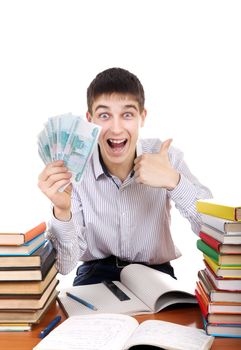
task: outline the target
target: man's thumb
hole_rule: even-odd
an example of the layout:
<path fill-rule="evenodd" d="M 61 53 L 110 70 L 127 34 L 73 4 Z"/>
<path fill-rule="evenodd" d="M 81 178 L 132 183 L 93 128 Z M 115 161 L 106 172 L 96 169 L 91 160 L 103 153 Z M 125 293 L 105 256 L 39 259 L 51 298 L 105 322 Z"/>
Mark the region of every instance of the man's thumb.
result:
<path fill-rule="evenodd" d="M 159 154 L 163 156 L 165 155 L 166 156 L 168 152 L 168 150 L 171 144 L 172 140 L 171 138 L 166 140 L 161 144 L 161 145 L 160 149 Z"/>

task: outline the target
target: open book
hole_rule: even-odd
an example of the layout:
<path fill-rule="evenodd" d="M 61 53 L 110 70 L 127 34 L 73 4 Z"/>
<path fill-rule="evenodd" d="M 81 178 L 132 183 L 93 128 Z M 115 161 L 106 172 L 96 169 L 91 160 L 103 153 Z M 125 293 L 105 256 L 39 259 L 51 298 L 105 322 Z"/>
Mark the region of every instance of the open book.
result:
<path fill-rule="evenodd" d="M 68 316 L 84 314 L 111 313 L 117 313 L 133 315 L 141 314 L 154 313 L 158 312 L 168 306 L 177 303 L 197 303 L 194 293 L 195 285 L 191 290 L 184 284 L 165 273 L 153 269 L 144 265 L 138 264 L 130 264 L 121 270 L 121 282 L 115 281 L 114 284 L 122 290 L 130 299 L 122 301 L 106 287 L 104 283 L 72 287 L 60 290 L 59 300 Z M 66 291 L 80 298 L 93 305 L 98 310 L 93 310 L 87 307 L 67 296 Z"/>
<path fill-rule="evenodd" d="M 155 320 L 147 320 L 139 324 L 135 318 L 126 315 L 116 314 L 99 314 L 93 315 L 73 316 L 66 320 L 42 340 L 33 350 L 72 350 L 76 349 L 81 350 L 123 350 L 136 349 L 136 346 L 141 349 L 145 349 L 145 345 L 152 345 L 158 349 L 175 350 L 206 350 L 210 349 L 214 338 L 207 335 L 204 330 L 163 321 Z"/>

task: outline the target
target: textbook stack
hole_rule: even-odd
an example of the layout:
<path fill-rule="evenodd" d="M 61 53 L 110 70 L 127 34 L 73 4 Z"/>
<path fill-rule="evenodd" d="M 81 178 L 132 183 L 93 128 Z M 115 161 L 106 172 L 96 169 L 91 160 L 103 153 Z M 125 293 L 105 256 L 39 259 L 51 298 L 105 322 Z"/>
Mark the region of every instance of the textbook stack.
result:
<path fill-rule="evenodd" d="M 0 331 L 19 331 L 30 330 L 33 324 L 39 322 L 57 296 L 56 287 L 59 281 L 56 279 L 57 271 L 54 265 L 55 259 L 55 251 L 50 241 L 45 238 L 46 224 L 43 222 L 26 232 L 6 233 L 0 232 Z"/>
<path fill-rule="evenodd" d="M 236 337 L 241 338 L 241 206 L 228 205 L 213 199 L 197 201 L 197 210 L 201 213 L 202 223 L 201 230 L 199 234 L 200 238 L 197 242 L 197 248 L 203 253 L 205 269 L 198 271 L 198 280 L 195 292 L 202 314 L 205 328 L 207 333 L 214 336 L 231 337 Z"/>

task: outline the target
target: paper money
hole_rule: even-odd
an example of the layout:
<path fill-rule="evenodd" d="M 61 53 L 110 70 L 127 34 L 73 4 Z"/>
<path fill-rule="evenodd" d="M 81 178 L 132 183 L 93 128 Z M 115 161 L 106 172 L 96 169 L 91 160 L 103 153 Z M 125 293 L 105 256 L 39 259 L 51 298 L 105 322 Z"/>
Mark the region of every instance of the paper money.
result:
<path fill-rule="evenodd" d="M 49 118 L 48 120 L 44 125 L 44 129 L 38 134 L 38 151 L 41 158 L 45 164 L 51 163 L 52 161 L 59 160 L 64 160 L 65 165 L 73 174 L 71 181 L 76 183 L 80 183 L 87 165 L 97 143 L 101 128 L 97 125 L 87 122 L 81 117 L 69 113 Z"/>

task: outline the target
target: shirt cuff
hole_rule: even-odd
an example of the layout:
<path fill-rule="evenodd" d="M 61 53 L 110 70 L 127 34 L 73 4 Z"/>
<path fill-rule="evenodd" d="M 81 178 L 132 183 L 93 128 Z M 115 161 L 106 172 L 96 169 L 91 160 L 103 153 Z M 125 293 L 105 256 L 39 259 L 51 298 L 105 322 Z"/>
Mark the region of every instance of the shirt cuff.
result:
<path fill-rule="evenodd" d="M 50 219 L 49 228 L 50 233 L 51 231 L 51 236 L 54 236 L 57 240 L 61 240 L 62 242 L 66 242 L 72 240 L 75 235 L 75 230 L 73 220 L 71 216 L 71 219 L 68 221 L 62 221 L 57 219 L 54 215 L 52 209 L 51 221 Z"/>
<path fill-rule="evenodd" d="M 197 194 L 198 192 L 196 186 L 185 177 L 181 174 L 180 175 L 180 180 L 177 186 L 172 190 L 168 191 L 170 197 L 174 202 L 182 207 L 188 207 L 197 201 Z"/>

